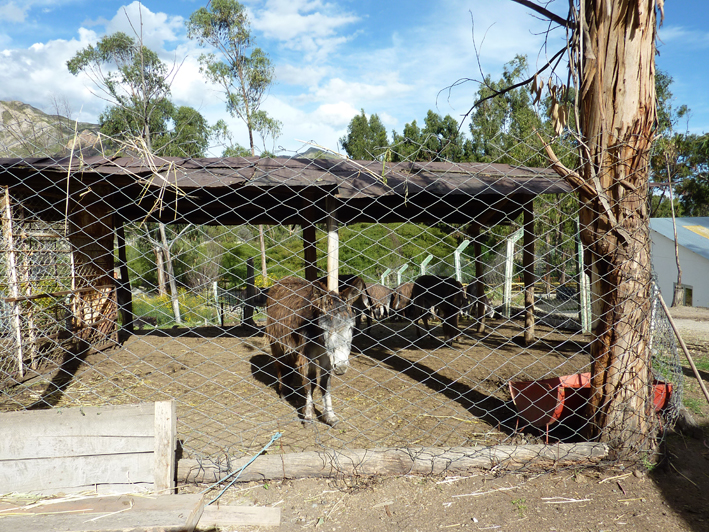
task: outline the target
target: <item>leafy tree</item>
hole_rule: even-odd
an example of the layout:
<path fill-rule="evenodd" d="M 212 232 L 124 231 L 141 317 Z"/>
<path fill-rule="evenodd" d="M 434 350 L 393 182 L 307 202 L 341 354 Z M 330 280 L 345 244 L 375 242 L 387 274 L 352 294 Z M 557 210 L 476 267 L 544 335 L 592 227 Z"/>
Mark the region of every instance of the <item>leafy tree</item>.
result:
<path fill-rule="evenodd" d="M 459 129 L 459 125 L 455 119 L 449 115 L 443 117 L 429 109 L 424 121 L 424 127 L 422 131 L 415 120 L 411 124 L 407 123 L 404 128 L 403 135 L 393 132 L 393 150 L 392 160 L 399 161 L 411 160 L 420 161 L 426 161 L 447 160 L 455 162 L 461 162 L 466 160 L 466 149 L 469 143 Z"/>
<path fill-rule="evenodd" d="M 365 114 L 362 108 L 361 113 L 353 118 L 348 126 L 348 131 L 347 135 L 342 137 L 339 142 L 350 158 L 358 160 L 374 160 L 379 159 L 388 151 L 388 142 L 386 130 L 377 114 L 372 114 L 368 120 Z"/>
<path fill-rule="evenodd" d="M 170 91 L 168 79 L 170 74 L 166 66 L 155 53 L 124 33 L 119 32 L 103 37 L 95 46 L 91 45 L 81 50 L 66 63 L 71 74 L 85 73 L 102 94 L 97 95 L 120 109 L 119 117 L 107 116 L 107 120 L 122 118 L 128 131 L 137 132 L 145 141 L 147 146 L 151 150 L 151 123 L 160 122 L 160 117 L 166 115 L 165 103 Z"/>
<path fill-rule="evenodd" d="M 111 104 L 99 117 L 101 132 L 113 138 L 126 139 L 140 137 L 144 139 L 147 148 L 153 153 L 170 156 L 204 156 L 212 133 L 207 122 L 199 112 L 188 106 L 176 107 L 170 100 L 169 68 L 159 58 L 155 52 L 141 45 L 124 33 L 118 32 L 102 38 L 95 46 L 91 45 L 81 50 L 66 64 L 72 74 L 85 73 L 103 94 L 102 98 Z"/>
<path fill-rule="evenodd" d="M 256 47 L 250 28 L 250 21 L 243 5 L 235 0 L 212 0 L 208 8 L 203 7 L 193 12 L 186 24 L 188 36 L 198 41 L 201 46 L 210 46 L 216 49 L 221 57 L 213 53 L 200 55 L 201 70 L 209 80 L 222 87 L 225 92 L 227 108 L 231 115 L 240 118 L 245 124 L 248 130 L 251 154 L 255 155 L 254 132 L 275 132 L 281 129 L 272 127 L 275 123 L 264 120 L 265 112 L 260 111 L 260 107 L 274 78 L 274 68 L 267 54 L 261 48 Z"/>
<path fill-rule="evenodd" d="M 477 107 L 471 117 L 470 130 L 472 136 L 469 156 L 471 160 L 482 162 L 504 163 L 534 167 L 545 167 L 548 163 L 541 141 L 535 133 L 537 129 L 545 139 L 557 137 L 552 121 L 544 117 L 550 113 L 552 103 L 548 98 L 539 102 L 539 111 L 534 109 L 534 97 L 526 85 L 510 90 L 505 90 L 525 79 L 528 67 L 526 56 L 518 55 L 515 59 L 504 65 L 503 75 L 500 80 L 494 82 L 488 74 L 477 93 L 477 100 L 481 102 Z M 561 138 L 555 144 L 555 151 L 562 161 L 570 168 L 575 168 L 577 159 L 574 154 L 574 143 Z M 573 94 L 568 90 L 559 96 L 560 104 L 567 104 L 573 101 Z"/>
<path fill-rule="evenodd" d="M 681 145 L 681 150 L 684 154 L 683 163 L 689 174 L 681 180 L 676 189 L 685 215 L 692 216 L 709 216 L 709 134 L 699 135 L 685 135 Z"/>

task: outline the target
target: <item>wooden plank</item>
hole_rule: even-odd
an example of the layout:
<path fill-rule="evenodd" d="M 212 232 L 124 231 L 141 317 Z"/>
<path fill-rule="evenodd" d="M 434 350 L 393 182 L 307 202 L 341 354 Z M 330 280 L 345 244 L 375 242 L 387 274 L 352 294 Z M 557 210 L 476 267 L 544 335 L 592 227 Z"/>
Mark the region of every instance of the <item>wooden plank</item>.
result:
<path fill-rule="evenodd" d="M 265 527 L 274 526 L 280 526 L 281 516 L 281 509 L 277 507 L 239 506 L 223 506 L 211 505 L 205 507 L 199 522 L 200 529 L 207 529 L 215 527 L 240 526 L 261 526 Z"/>
<path fill-rule="evenodd" d="M 101 491 L 131 492 L 141 489 L 145 491 L 153 490 L 154 476 L 153 472 L 154 458 L 152 451 L 145 453 L 127 453 L 78 457 L 49 457 L 19 460 L 7 460 L 0 463 L 0 489 L 4 493 L 11 492 L 48 494 L 62 492 L 77 492 L 102 487 Z"/>
<path fill-rule="evenodd" d="M 48 433 L 37 437 L 27 436 L 33 431 L 17 431 L 17 440 L 12 441 L 0 436 L 0 462 L 22 460 L 41 459 L 52 456 L 66 458 L 79 457 L 89 455 L 107 455 L 125 453 L 153 452 L 155 439 L 152 435 L 138 436 L 123 436 L 116 432 L 104 435 L 92 434 L 71 434 L 65 435 Z"/>
<path fill-rule="evenodd" d="M 52 456 L 82 456 L 96 451 L 97 446 L 105 446 L 106 453 L 117 452 L 126 452 L 126 445 L 135 444 L 138 452 L 153 451 L 154 423 L 155 407 L 153 403 L 142 403 L 135 405 L 65 408 L 4 413 L 0 415 L 0 460 L 34 458 Z M 71 442 L 72 447 L 64 447 L 60 444 Z M 56 443 L 53 438 L 60 438 Z"/>
<path fill-rule="evenodd" d="M 341 451 L 305 452 L 301 453 L 262 455 L 241 473 L 239 480 L 245 482 L 271 479 L 371 475 L 438 474 L 445 472 L 460 472 L 475 468 L 489 469 L 496 466 L 528 464 L 536 462 L 573 463 L 594 463 L 608 454 L 608 446 L 601 443 L 576 443 L 578 444 L 532 445 L 521 446 L 503 445 L 480 448 L 420 448 L 368 449 Z M 213 483 L 230 473 L 194 460 L 182 459 L 178 463 L 177 481 Z M 248 463 L 250 457 L 231 461 L 231 472 Z"/>
<path fill-rule="evenodd" d="M 176 459 L 175 454 L 177 438 L 176 416 L 176 403 L 172 401 L 155 402 L 154 436 L 154 467 L 153 465 L 155 490 L 159 491 L 174 490 L 175 484 Z"/>
<path fill-rule="evenodd" d="M 12 208 L 9 192 L 9 187 L 5 187 L 3 198 L 2 215 L 2 223 L 3 235 L 7 248 L 6 254 L 9 286 L 12 297 L 19 298 L 19 281 L 17 269 L 17 260 L 14 239 L 14 234 Z M 20 305 L 16 304 L 12 305 L 13 327 L 13 332 L 15 337 L 17 352 L 18 374 L 21 379 L 24 375 L 24 368 L 23 337 L 21 323 L 21 315 L 22 311 Z"/>
<path fill-rule="evenodd" d="M 0 415 L 0 491 L 35 492 L 42 493 L 73 492 L 91 489 L 106 493 L 161 489 L 174 489 L 176 434 L 176 418 L 174 401 L 117 406 L 89 407 L 6 413 Z"/>
<path fill-rule="evenodd" d="M 106 497 L 85 497 L 73 500 L 63 499 L 46 501 L 31 507 L 20 507 L 7 504 L 0 505 L 0 529 L 16 532 L 50 531 L 55 532 L 103 532 L 107 531 L 156 532 L 193 532 L 203 512 L 203 494 L 186 494 L 154 497 L 135 495 L 126 495 Z"/>

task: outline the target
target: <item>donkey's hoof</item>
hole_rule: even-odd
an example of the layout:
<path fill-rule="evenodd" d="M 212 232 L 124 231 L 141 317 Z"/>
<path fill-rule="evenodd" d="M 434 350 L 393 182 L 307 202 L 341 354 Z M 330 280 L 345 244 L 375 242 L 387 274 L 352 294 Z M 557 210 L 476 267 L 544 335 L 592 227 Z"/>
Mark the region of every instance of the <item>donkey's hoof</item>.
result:
<path fill-rule="evenodd" d="M 330 426 L 333 427 L 338 423 L 339 419 L 333 414 L 329 415 L 327 414 L 323 416 L 323 421 Z"/>

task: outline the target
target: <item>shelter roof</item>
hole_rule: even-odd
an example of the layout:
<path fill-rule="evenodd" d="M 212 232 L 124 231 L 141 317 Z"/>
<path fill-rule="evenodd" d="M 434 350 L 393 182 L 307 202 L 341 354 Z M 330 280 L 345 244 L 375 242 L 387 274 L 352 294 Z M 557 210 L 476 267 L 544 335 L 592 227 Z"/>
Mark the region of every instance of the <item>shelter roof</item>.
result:
<path fill-rule="evenodd" d="M 677 240 L 680 245 L 709 260 L 709 217 L 676 217 L 677 235 Z M 672 218 L 652 218 L 650 221 L 650 229 L 673 241 L 674 241 L 674 227 Z"/>
<path fill-rule="evenodd" d="M 474 220 L 483 225 L 495 225 L 517 218 L 525 204 L 539 194 L 569 193 L 571 189 L 553 170 L 486 163 L 408 162 L 355 161 L 348 159 L 262 158 L 116 158 L 94 157 L 83 159 L 0 159 L 0 185 L 10 185 L 14 191 L 41 192 L 47 197 L 66 197 L 67 187 L 75 198 L 89 188 L 100 192 L 102 200 L 129 220 L 143 219 L 147 216 L 167 221 L 230 225 L 245 223 L 282 224 L 302 223 L 306 218 L 315 222 L 325 215 L 325 200 L 330 195 L 339 199 L 338 218 L 341 223 L 366 222 L 435 222 L 466 223 Z M 314 206 L 306 216 L 305 207 Z"/>

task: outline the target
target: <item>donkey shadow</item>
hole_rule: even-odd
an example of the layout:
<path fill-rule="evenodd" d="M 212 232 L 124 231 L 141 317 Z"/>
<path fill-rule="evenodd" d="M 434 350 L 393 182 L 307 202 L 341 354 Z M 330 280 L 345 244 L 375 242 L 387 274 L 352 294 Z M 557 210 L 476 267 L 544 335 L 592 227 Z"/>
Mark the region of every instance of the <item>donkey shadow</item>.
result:
<path fill-rule="evenodd" d="M 269 355 L 264 353 L 254 355 L 250 359 L 251 373 L 254 379 L 273 391 L 280 401 L 275 362 L 273 358 Z M 302 419 L 301 409 L 305 402 L 305 397 L 300 380 L 300 376 L 296 370 L 283 368 L 282 381 L 283 399 L 298 412 L 299 417 Z M 312 384 L 317 387 L 317 382 Z"/>

